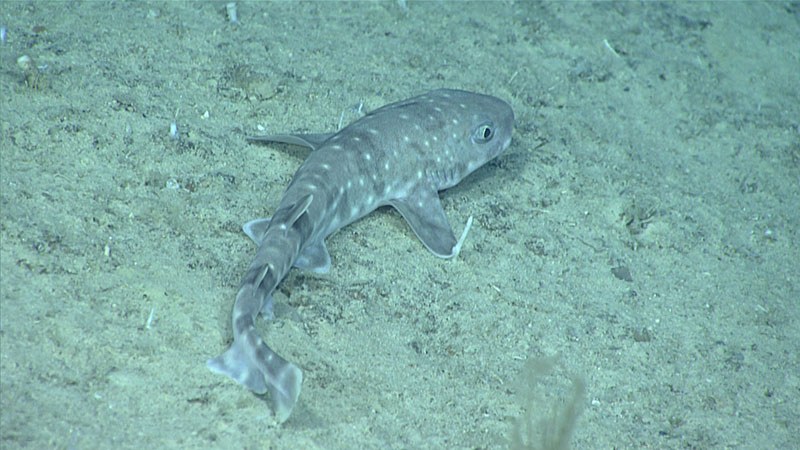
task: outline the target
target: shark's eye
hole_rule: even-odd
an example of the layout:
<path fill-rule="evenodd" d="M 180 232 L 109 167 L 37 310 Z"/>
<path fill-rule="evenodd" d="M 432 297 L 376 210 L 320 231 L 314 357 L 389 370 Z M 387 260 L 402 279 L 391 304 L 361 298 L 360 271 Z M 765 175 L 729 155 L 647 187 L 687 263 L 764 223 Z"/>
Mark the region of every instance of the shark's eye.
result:
<path fill-rule="evenodd" d="M 484 123 L 477 128 L 473 137 L 474 140 L 481 143 L 490 141 L 494 135 L 493 124 L 491 123 Z"/>

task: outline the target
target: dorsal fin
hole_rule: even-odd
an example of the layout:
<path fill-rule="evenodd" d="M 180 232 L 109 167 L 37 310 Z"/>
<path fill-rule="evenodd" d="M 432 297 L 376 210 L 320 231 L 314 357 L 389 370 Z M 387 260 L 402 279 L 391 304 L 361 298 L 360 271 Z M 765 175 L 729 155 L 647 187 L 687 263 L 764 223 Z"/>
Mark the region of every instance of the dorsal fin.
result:
<path fill-rule="evenodd" d="M 286 224 L 290 227 L 304 214 L 312 202 L 314 197 L 313 194 L 308 194 L 300 199 L 295 205 L 292 209 L 289 217 Z"/>

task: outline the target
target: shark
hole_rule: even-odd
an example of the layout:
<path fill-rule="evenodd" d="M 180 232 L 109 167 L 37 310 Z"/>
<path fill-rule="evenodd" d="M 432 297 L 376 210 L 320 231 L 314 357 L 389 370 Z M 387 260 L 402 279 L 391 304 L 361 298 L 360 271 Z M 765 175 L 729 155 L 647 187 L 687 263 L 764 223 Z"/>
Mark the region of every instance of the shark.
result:
<path fill-rule="evenodd" d="M 271 218 L 256 219 L 246 223 L 242 229 L 258 246 L 255 257 L 243 279 L 236 296 L 232 313 L 233 343 L 224 353 L 207 361 L 207 367 L 213 372 L 226 375 L 258 394 L 269 394 L 277 421 L 283 424 L 290 416 L 300 396 L 303 377 L 301 369 L 272 350 L 256 331 L 255 320 L 259 314 L 268 319 L 273 317 L 273 292 L 292 267 L 319 273 L 328 273 L 332 261 L 324 240 L 331 234 L 382 206 L 389 205 L 399 212 L 425 247 L 439 258 L 455 258 L 459 253 L 472 223 L 470 216 L 459 239 L 455 237 L 439 198 L 440 191 L 451 187 L 510 147 L 515 114 L 509 104 L 496 97 L 461 90 L 439 89 L 378 108 L 333 134 L 278 134 L 246 137 L 250 142 L 291 144 L 311 148 L 311 152 L 295 173 Z"/>

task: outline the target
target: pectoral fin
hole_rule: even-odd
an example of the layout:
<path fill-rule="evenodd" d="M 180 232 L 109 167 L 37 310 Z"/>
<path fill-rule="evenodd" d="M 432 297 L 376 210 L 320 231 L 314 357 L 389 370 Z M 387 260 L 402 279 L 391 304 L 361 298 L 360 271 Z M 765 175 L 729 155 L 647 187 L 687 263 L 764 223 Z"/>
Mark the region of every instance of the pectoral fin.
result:
<path fill-rule="evenodd" d="M 424 245 L 437 256 L 443 258 L 453 258 L 458 254 L 472 222 L 472 218 L 469 219 L 462 235 L 458 241 L 455 238 L 439 199 L 438 194 L 434 189 L 417 188 L 407 197 L 390 201 L 389 203 L 398 210 Z"/>
<path fill-rule="evenodd" d="M 246 136 L 246 139 L 251 142 L 276 142 L 307 147 L 312 149 L 312 151 L 318 148 L 334 134 L 330 133 L 328 134 L 278 134 L 259 136 Z"/>

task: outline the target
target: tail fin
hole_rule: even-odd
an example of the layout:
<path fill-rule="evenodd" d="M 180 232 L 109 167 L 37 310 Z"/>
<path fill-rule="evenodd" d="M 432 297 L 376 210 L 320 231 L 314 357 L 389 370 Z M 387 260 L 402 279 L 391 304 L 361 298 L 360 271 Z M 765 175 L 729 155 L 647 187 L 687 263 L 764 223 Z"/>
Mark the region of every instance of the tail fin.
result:
<path fill-rule="evenodd" d="M 271 293 L 296 260 L 303 241 L 309 238 L 295 234 L 288 240 L 286 231 L 277 227 L 272 240 L 268 241 L 269 228 L 265 231 L 254 231 L 251 227 L 252 235 L 261 240 L 257 254 L 243 280 L 236 297 L 232 314 L 234 341 L 230 348 L 220 356 L 207 360 L 207 367 L 215 373 L 226 375 L 259 394 L 270 392 L 277 420 L 282 423 L 288 419 L 297 401 L 302 386 L 302 372 L 297 366 L 287 361 L 267 346 L 255 330 L 254 321 L 258 314 L 271 316 Z M 307 211 L 314 198 L 312 194 L 307 194 L 289 207 L 278 211 L 275 216 L 291 226 Z"/>
<path fill-rule="evenodd" d="M 210 359 L 206 363 L 208 368 L 216 373 L 229 376 L 239 383 L 259 394 L 264 394 L 269 390 L 273 404 L 273 409 L 280 423 L 285 422 L 290 415 L 300 393 L 302 381 L 302 371 L 294 364 L 285 360 L 261 342 L 261 346 L 253 352 L 244 347 L 249 338 L 243 341 L 235 341 L 229 349 L 218 357 Z M 256 356 L 255 360 L 249 356 Z"/>
<path fill-rule="evenodd" d="M 280 423 L 285 422 L 290 415 L 300 393 L 302 382 L 302 372 L 296 365 L 287 361 L 267 346 L 254 328 L 253 320 L 259 309 L 271 309 L 271 297 L 267 295 L 266 302 L 255 302 L 260 289 L 252 289 L 252 284 L 245 284 L 239 291 L 234 309 L 234 342 L 228 350 L 219 356 L 208 360 L 207 367 L 214 372 L 229 376 L 239 383 L 259 394 L 270 392 L 275 413 Z"/>

